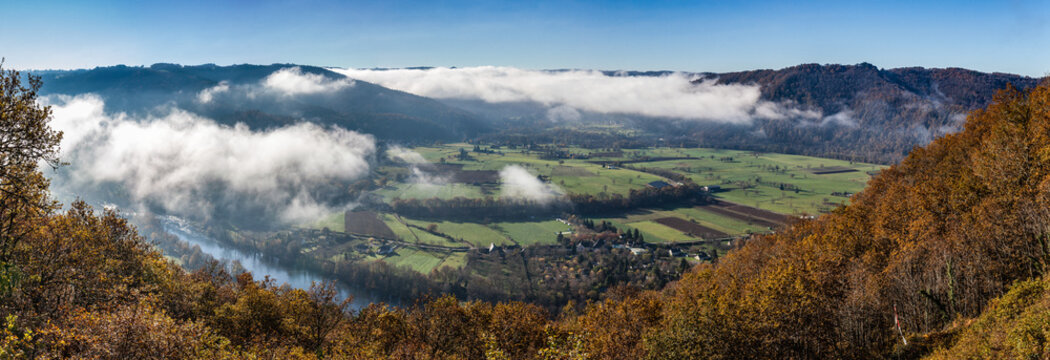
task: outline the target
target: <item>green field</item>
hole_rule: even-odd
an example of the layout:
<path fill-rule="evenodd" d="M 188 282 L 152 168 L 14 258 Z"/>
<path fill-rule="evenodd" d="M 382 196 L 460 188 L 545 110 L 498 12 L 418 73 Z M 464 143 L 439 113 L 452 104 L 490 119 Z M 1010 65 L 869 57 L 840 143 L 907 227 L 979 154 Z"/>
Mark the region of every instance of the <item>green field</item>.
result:
<path fill-rule="evenodd" d="M 401 240 L 410 243 L 416 243 L 441 246 L 456 247 L 460 247 L 463 245 L 450 241 L 443 237 L 437 236 L 421 230 L 411 228 L 398 221 L 394 215 L 390 214 L 381 214 L 380 218 Z"/>
<path fill-rule="evenodd" d="M 725 216 L 703 209 L 703 207 L 695 207 L 693 208 L 683 208 L 674 210 L 687 219 L 693 219 L 697 220 L 699 224 L 713 228 L 734 235 L 744 232 L 761 233 L 769 231 L 769 229 L 757 224 L 751 224 L 745 221 Z"/>
<path fill-rule="evenodd" d="M 508 245 L 513 243 L 503 234 L 484 225 L 475 223 L 461 223 L 445 221 L 439 222 L 412 220 L 405 218 L 406 223 L 421 227 L 426 228 L 431 224 L 437 225 L 436 231 L 447 235 L 457 239 L 462 239 L 466 242 L 476 247 L 487 247 L 491 244 L 502 245 Z M 420 232 L 417 228 L 412 230 Z M 460 242 L 459 246 L 464 245 Z"/>
<path fill-rule="evenodd" d="M 569 226 L 556 220 L 550 220 L 539 222 L 502 222 L 491 225 L 510 237 L 518 244 L 524 246 L 536 244 L 555 244 L 557 239 L 557 232 L 570 231 Z"/>
<path fill-rule="evenodd" d="M 343 232 L 345 231 L 345 212 L 337 212 L 328 215 L 316 222 L 304 227 L 321 230 L 326 228 L 332 231 Z"/>
<path fill-rule="evenodd" d="M 715 194 L 719 198 L 749 206 L 786 214 L 818 214 L 840 204 L 848 203 L 848 198 L 831 194 L 837 192 L 855 193 L 862 190 L 870 178 L 869 172 L 880 171 L 884 166 L 794 155 L 761 153 L 727 150 L 687 149 L 671 153 L 661 152 L 659 156 L 691 156 L 695 158 L 631 164 L 636 167 L 658 168 L 675 171 L 702 185 L 719 185 L 726 191 Z M 831 174 L 813 174 L 814 169 L 832 167 L 850 168 L 857 171 Z M 722 159 L 733 158 L 731 162 Z M 781 190 L 781 183 L 787 187 Z"/>
<path fill-rule="evenodd" d="M 477 223 L 442 221 L 441 222 L 416 220 L 402 218 L 406 223 L 426 229 L 431 224 L 436 225 L 436 231 L 457 239 L 461 239 L 477 248 L 486 248 L 493 243 L 498 246 L 509 245 L 554 244 L 557 237 L 556 233 L 570 230 L 569 226 L 556 220 L 549 220 L 530 222 L 499 222 L 486 225 Z M 414 227 L 412 230 L 417 236 L 426 232 Z M 453 246 L 463 246 L 468 244 L 456 242 Z M 387 214 L 383 216 L 392 218 L 392 215 Z"/>
<path fill-rule="evenodd" d="M 675 229 L 650 221 L 641 221 L 637 222 L 627 223 L 628 227 L 637 229 L 644 235 L 647 242 L 657 243 L 693 241 L 698 239 L 689 236 Z"/>
<path fill-rule="evenodd" d="M 454 252 L 446 255 L 445 260 L 436 267 L 439 268 L 444 267 L 459 268 L 465 266 L 467 261 L 466 257 L 466 253 L 460 252 Z"/>
<path fill-rule="evenodd" d="M 659 210 L 653 209 L 636 211 L 620 217 L 614 217 L 595 219 L 596 222 L 607 221 L 623 231 L 638 229 L 647 242 L 658 243 L 663 243 L 683 241 L 694 241 L 699 240 L 670 227 L 653 222 L 653 220 L 668 217 L 677 217 L 732 235 L 742 235 L 749 232 L 756 233 L 762 233 L 770 230 L 756 224 L 749 224 L 745 221 L 728 217 L 705 210 L 701 207 L 684 207 L 675 209 Z"/>
<path fill-rule="evenodd" d="M 421 273 L 426 274 L 441 264 L 445 261 L 446 254 L 421 250 L 409 247 L 404 247 L 396 250 L 394 254 L 380 258 L 384 261 L 393 265 L 404 266 L 408 266 Z"/>
<path fill-rule="evenodd" d="M 600 165 L 586 164 L 573 164 L 572 166 L 592 171 L 597 175 L 584 177 L 576 176 L 559 176 L 555 175 L 551 177 L 551 182 L 571 193 L 596 195 L 602 193 L 628 195 L 631 189 L 641 189 L 651 182 L 665 179 L 656 175 L 623 169 L 604 169 Z"/>

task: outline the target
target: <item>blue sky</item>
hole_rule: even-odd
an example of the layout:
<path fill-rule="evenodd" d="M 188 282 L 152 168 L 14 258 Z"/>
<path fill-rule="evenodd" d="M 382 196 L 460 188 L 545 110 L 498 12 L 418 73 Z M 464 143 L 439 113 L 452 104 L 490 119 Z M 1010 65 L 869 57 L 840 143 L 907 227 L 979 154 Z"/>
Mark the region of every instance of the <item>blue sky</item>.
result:
<path fill-rule="evenodd" d="M 707 71 L 721 72 L 765 68 L 780 68 L 801 63 L 871 63 L 884 68 L 908 66 L 955 67 L 1043 76 L 1050 74 L 1050 1 L 892 1 L 878 2 L 830 1 L 542 1 L 531 2 L 399 1 L 362 2 L 319 0 L 295 1 L 42 1 L 4 2 L 4 18 L 0 25 L 0 56 L 6 57 L 6 67 L 25 69 L 89 67 L 118 64 L 139 65 L 166 62 L 187 64 L 288 63 L 346 67 L 462 66 L 500 65 L 534 69 L 566 68 Z"/>

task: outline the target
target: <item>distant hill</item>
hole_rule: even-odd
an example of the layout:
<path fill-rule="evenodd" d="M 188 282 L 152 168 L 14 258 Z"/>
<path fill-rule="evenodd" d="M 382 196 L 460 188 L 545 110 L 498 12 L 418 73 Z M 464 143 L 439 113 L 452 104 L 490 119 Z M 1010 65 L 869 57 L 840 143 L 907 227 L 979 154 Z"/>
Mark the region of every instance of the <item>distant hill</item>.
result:
<path fill-rule="evenodd" d="M 897 105 L 927 102 L 935 106 L 960 106 L 967 111 L 987 106 L 996 92 L 1010 84 L 1021 89 L 1036 87 L 1041 79 L 1011 74 L 997 73 L 986 73 L 958 68 L 930 68 L 915 67 L 891 69 L 880 69 L 868 62 L 855 65 L 831 65 L 805 64 L 777 70 L 758 70 L 718 74 L 718 83 L 752 83 L 761 85 L 763 97 L 775 101 L 791 100 L 804 105 L 818 107 L 828 113 L 846 110 L 846 106 L 853 108 L 863 107 L 863 102 L 882 101 Z"/>
<path fill-rule="evenodd" d="M 171 105 L 208 117 L 225 124 L 244 123 L 253 128 L 267 128 L 304 120 L 327 125 L 337 125 L 345 128 L 375 135 L 380 138 L 407 141 L 463 140 L 485 130 L 487 125 L 474 115 L 434 100 L 390 89 L 363 81 L 354 81 L 353 85 L 329 92 L 299 95 L 292 97 L 258 96 L 258 90 L 267 77 L 281 69 L 296 67 L 305 75 L 318 75 L 329 81 L 346 81 L 346 77 L 319 67 L 280 64 L 219 66 L 211 64 L 192 66 L 169 64 L 155 64 L 148 67 L 113 66 L 82 70 L 32 72 L 43 78 L 42 95 L 64 94 L 71 95 L 94 93 L 105 99 L 107 112 L 123 112 L 142 115 L 156 112 L 160 108 Z M 229 89 L 205 104 L 197 99 L 200 92 L 221 84 L 227 85 Z"/>
<path fill-rule="evenodd" d="M 984 73 L 960 68 L 930 69 L 915 67 L 892 69 L 880 69 L 869 63 L 855 65 L 831 65 L 805 64 L 777 70 L 758 70 L 718 74 L 705 74 L 703 79 L 714 79 L 723 84 L 760 84 L 763 99 L 781 103 L 792 103 L 802 108 L 820 111 L 825 117 L 818 122 L 800 122 L 795 119 L 760 121 L 752 131 L 760 132 L 761 138 L 717 135 L 697 136 L 710 141 L 723 141 L 771 150 L 887 162 L 898 161 L 915 146 L 925 145 L 935 137 L 960 130 L 966 113 L 989 105 L 995 94 L 1009 84 L 1019 89 L 1029 89 L 1038 85 L 1042 79 L 1002 73 Z"/>

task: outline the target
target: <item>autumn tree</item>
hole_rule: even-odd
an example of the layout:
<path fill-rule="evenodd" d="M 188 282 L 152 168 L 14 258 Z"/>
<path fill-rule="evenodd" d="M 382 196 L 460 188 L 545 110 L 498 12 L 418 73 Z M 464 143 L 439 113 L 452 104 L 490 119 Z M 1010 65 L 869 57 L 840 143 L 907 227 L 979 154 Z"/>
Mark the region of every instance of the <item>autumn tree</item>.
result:
<path fill-rule="evenodd" d="M 40 213 L 50 210 L 52 206 L 47 197 L 48 182 L 37 169 L 42 162 L 53 167 L 58 165 L 58 148 L 62 135 L 49 127 L 51 111 L 49 107 L 42 107 L 37 102 L 37 93 L 42 83 L 39 77 L 27 76 L 27 84 L 23 84 L 19 71 L 4 70 L 0 61 L 0 267 L 7 267 L 13 247 L 26 236 L 31 227 L 27 226 L 30 219 L 37 218 Z"/>

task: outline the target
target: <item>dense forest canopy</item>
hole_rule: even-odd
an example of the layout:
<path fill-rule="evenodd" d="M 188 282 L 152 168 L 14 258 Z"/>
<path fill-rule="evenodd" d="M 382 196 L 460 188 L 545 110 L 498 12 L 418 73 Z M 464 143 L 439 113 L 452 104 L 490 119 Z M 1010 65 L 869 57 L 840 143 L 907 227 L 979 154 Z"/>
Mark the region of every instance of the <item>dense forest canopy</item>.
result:
<path fill-rule="evenodd" d="M 0 358 L 487 358 L 491 359 L 778 358 L 965 358 L 1047 357 L 1050 330 L 1046 268 L 1050 261 L 1050 85 L 1024 92 L 1008 87 L 987 108 L 971 113 L 962 132 L 942 137 L 878 176 L 850 204 L 816 220 L 799 222 L 774 235 L 758 237 L 713 265 L 701 265 L 661 291 L 639 291 L 625 286 L 609 290 L 603 300 L 552 318 L 542 308 L 524 303 L 462 303 L 453 298 L 426 298 L 406 307 L 372 306 L 353 312 L 325 285 L 299 290 L 210 266 L 189 274 L 164 258 L 118 215 L 76 201 L 63 210 L 48 200 L 47 182 L 35 167 L 42 161 L 53 164 L 59 134 L 48 128 L 49 110 L 36 104 L 37 78 L 23 85 L 18 74 L 9 70 L 0 76 L 0 162 L 0 219 L 4 225 L 0 263 Z"/>

